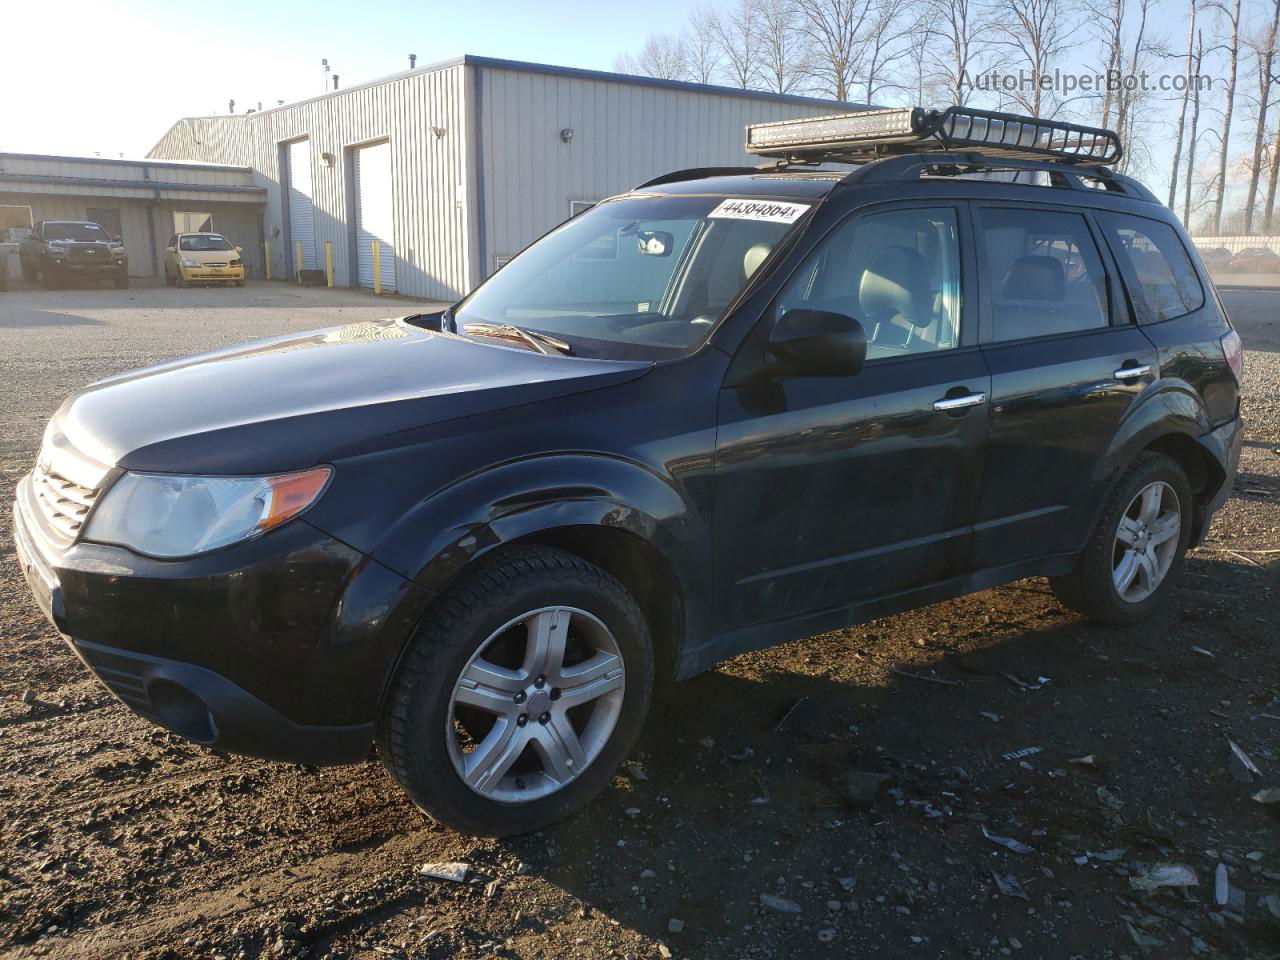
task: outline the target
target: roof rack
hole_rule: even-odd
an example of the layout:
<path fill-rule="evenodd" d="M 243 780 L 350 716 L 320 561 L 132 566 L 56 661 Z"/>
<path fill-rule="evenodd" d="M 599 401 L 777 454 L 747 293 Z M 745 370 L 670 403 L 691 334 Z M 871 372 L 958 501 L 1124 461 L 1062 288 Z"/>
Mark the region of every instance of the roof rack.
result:
<path fill-rule="evenodd" d="M 994 171 L 1005 172 L 1048 172 L 1052 185 L 1081 190 L 1092 190 L 1098 187 L 1152 203 L 1161 203 L 1142 182 L 1100 164 L 1083 162 L 1068 164 L 1041 157 L 1028 158 L 1001 156 L 991 157 L 984 152 L 967 151 L 951 153 L 931 153 L 893 156 L 858 166 L 841 180 L 844 185 L 857 185 L 914 179 L 930 176 L 957 176 Z"/>
<path fill-rule="evenodd" d="M 746 153 L 793 162 L 825 162 L 864 163 L 886 156 L 977 148 L 987 155 L 1043 159 L 1069 163 L 1114 164 L 1122 157 L 1122 146 L 1117 133 L 1101 128 L 957 106 L 938 111 L 916 107 L 881 109 L 747 125 Z"/>

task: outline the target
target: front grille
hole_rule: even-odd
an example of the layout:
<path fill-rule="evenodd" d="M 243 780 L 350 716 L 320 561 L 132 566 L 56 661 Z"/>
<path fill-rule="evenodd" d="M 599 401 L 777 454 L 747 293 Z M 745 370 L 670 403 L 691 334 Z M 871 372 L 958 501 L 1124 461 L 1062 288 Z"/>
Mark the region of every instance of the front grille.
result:
<path fill-rule="evenodd" d="M 68 541 L 77 539 L 99 494 L 100 489 L 82 486 L 56 472 L 41 461 L 32 471 L 32 491 L 42 516 L 49 526 Z"/>
<path fill-rule="evenodd" d="M 227 266 L 227 264 L 222 262 L 205 262 L 202 266 L 206 268 L 223 268 Z"/>
<path fill-rule="evenodd" d="M 83 260 L 99 262 L 110 260 L 110 249 L 104 245 L 100 246 L 88 246 L 72 245 L 69 250 L 70 258 L 78 261 Z"/>

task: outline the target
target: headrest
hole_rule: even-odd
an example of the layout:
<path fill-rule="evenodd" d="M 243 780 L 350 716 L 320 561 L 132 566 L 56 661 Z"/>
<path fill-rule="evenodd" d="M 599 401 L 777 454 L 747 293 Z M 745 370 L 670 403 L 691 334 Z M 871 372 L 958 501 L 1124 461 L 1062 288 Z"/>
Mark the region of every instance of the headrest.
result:
<path fill-rule="evenodd" d="M 923 257 L 916 251 L 908 247 L 895 245 L 884 248 L 873 259 L 862 275 L 859 288 L 859 303 L 867 319 L 878 322 L 900 317 L 916 326 L 927 327 L 933 319 L 927 269 Z"/>
<path fill-rule="evenodd" d="M 758 243 L 753 245 L 746 251 L 743 261 L 743 267 L 746 279 L 750 279 L 772 250 L 772 245 L 765 243 Z"/>
<path fill-rule="evenodd" d="M 1003 286 L 1003 297 L 1007 299 L 1053 301 L 1063 300 L 1065 295 L 1065 275 L 1062 263 L 1056 257 L 1041 255 L 1027 255 L 1019 258 L 1011 265 Z"/>

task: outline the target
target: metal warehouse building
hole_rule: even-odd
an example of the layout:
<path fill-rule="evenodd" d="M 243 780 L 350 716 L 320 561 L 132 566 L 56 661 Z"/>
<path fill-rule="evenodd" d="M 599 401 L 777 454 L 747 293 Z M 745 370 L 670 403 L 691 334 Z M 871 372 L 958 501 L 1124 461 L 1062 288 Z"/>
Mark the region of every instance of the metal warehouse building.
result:
<path fill-rule="evenodd" d="M 90 220 L 100 224 L 113 236 L 122 236 L 128 253 L 130 277 L 161 277 L 166 243 L 175 232 L 200 229 L 212 221 L 212 229 L 240 238 L 249 267 L 260 261 L 260 228 L 267 192 L 248 167 L 153 160 L 139 161 L 0 153 L 0 241 L 22 237 L 34 222 L 45 220 Z M 0 242 L 0 252 L 10 249 Z"/>
<path fill-rule="evenodd" d="M 462 295 L 524 246 L 583 207 L 675 168 L 751 163 L 743 148 L 745 124 L 829 112 L 846 106 L 830 101 L 468 56 L 257 113 L 179 120 L 148 155 L 158 161 L 196 161 L 252 169 L 252 182 L 265 193 L 260 234 L 275 276 L 291 276 L 297 268 L 324 269 L 326 244 L 331 244 L 337 286 L 373 285 L 372 240 L 380 241 L 382 287 L 422 298 L 448 300 Z M 235 232 L 213 213 L 212 229 L 230 236 Z"/>

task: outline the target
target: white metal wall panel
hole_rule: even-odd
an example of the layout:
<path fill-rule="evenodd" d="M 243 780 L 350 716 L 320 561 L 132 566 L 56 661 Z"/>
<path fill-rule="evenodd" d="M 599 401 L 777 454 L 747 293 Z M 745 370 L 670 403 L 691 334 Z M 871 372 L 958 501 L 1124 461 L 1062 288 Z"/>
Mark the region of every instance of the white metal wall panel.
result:
<path fill-rule="evenodd" d="M 753 166 L 762 162 L 743 151 L 746 124 L 838 112 L 839 105 L 761 98 L 697 89 L 683 89 L 481 66 L 479 114 L 483 147 L 484 227 L 486 258 L 484 276 L 495 271 L 497 258 L 515 254 L 568 216 L 570 200 L 596 200 L 620 193 L 664 172 L 697 166 Z M 567 143 L 560 133 L 571 129 Z"/>
<path fill-rule="evenodd" d="M 567 217 L 569 200 L 594 200 L 620 192 L 660 173 L 684 167 L 758 162 L 742 151 L 746 123 L 837 112 L 842 106 L 698 88 L 667 88 L 621 78 L 559 74 L 473 60 L 405 74 L 318 98 L 252 114 L 180 120 L 152 150 L 152 158 L 250 165 L 257 183 L 267 188 L 266 234 L 276 275 L 287 275 L 290 255 L 282 243 L 286 213 L 282 201 L 281 143 L 309 136 L 315 157 L 331 153 L 334 165 L 314 164 L 315 247 L 332 241 L 337 284 L 355 286 L 358 261 L 351 221 L 354 209 L 350 147 L 389 139 L 393 170 L 393 236 L 399 293 L 435 300 L 455 300 L 493 270 L 498 257 L 513 254 Z M 574 131 L 567 143 L 560 136 L 563 129 Z"/>
<path fill-rule="evenodd" d="M 396 279 L 396 260 L 393 239 L 394 233 L 392 161 L 390 142 L 378 144 L 353 150 L 355 206 L 355 229 L 359 286 L 373 288 L 375 275 L 373 249 L 374 240 L 380 241 L 379 266 L 381 289 L 394 292 Z"/>
<path fill-rule="evenodd" d="M 182 120 L 150 152 L 155 159 L 244 164 L 253 168 L 255 183 L 268 189 L 263 231 L 270 246 L 274 276 L 288 276 L 290 254 L 283 243 L 287 211 L 283 199 L 280 143 L 309 136 L 315 158 L 313 190 L 315 242 L 322 259 L 325 241 L 333 243 L 336 285 L 356 286 L 352 223 L 350 147 L 389 139 L 394 172 L 393 210 L 397 292 L 430 300 L 455 301 L 471 287 L 469 172 L 465 163 L 470 137 L 464 65 L 459 64 L 408 74 L 312 100 L 247 115 Z M 322 153 L 332 154 L 335 164 L 331 168 L 317 161 Z"/>
<path fill-rule="evenodd" d="M 317 269 L 315 217 L 313 193 L 311 140 L 303 139 L 287 144 L 288 177 L 287 181 L 290 260 L 295 272 L 299 269 Z M 302 263 L 294 262 L 299 243 L 301 244 Z"/>

